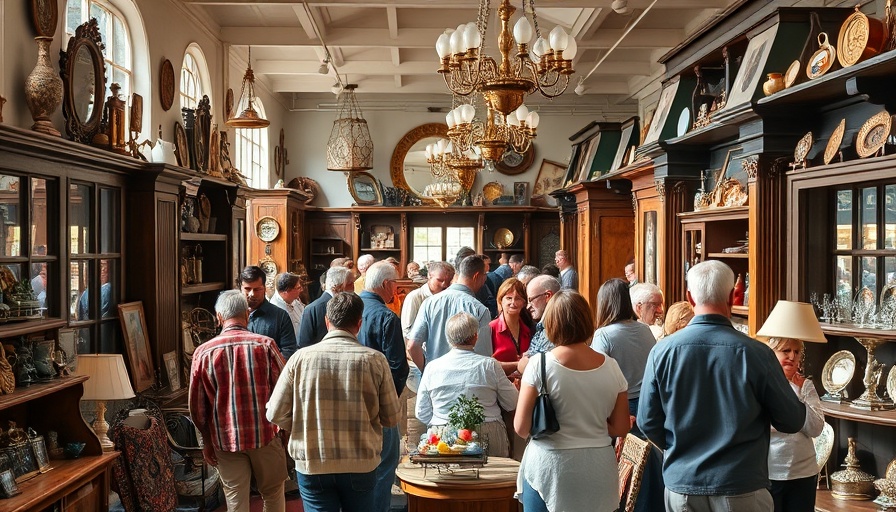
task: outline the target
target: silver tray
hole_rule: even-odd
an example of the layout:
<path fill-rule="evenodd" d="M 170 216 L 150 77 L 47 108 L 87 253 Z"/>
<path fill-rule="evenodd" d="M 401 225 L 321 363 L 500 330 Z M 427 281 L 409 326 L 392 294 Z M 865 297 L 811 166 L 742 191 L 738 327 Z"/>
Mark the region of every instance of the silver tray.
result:
<path fill-rule="evenodd" d="M 849 351 L 843 350 L 832 355 L 825 365 L 822 372 L 822 380 L 823 386 L 828 393 L 835 394 L 841 391 L 848 385 L 854 374 L 856 365 L 855 356 Z"/>

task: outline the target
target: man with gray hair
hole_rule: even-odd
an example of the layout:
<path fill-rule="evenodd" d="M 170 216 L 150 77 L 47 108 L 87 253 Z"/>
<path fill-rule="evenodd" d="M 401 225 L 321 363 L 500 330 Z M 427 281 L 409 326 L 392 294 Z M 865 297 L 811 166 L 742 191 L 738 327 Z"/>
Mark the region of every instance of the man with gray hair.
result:
<path fill-rule="evenodd" d="M 741 512 L 773 509 L 773 501 L 769 492 L 768 457 L 771 426 L 783 433 L 798 433 L 806 420 L 806 407 L 791 388 L 773 351 L 767 346 L 737 331 L 730 322 L 730 312 L 733 301 L 734 273 L 725 263 L 709 259 L 692 267 L 687 274 L 687 298 L 696 315 L 688 325 L 654 346 L 648 357 L 640 394 L 637 423 L 643 433 L 664 452 L 665 507 L 667 511 L 703 511 L 726 510 Z"/>
<path fill-rule="evenodd" d="M 299 299 L 300 294 L 304 291 L 304 284 L 302 280 L 302 276 L 289 272 L 285 272 L 278 275 L 276 279 L 276 292 L 271 296 L 270 300 L 271 304 L 287 312 L 293 325 L 296 337 L 298 339 L 300 323 L 305 306 Z"/>
<path fill-rule="evenodd" d="M 497 318 L 497 303 L 495 295 L 484 282 L 480 289 L 473 291 L 474 297 L 478 300 L 487 308 L 492 319 Z M 456 271 L 459 271 L 461 263 L 464 259 L 470 256 L 476 255 L 475 251 L 470 247 L 464 246 L 458 250 L 454 263 Z M 488 266 L 484 261 L 484 271 L 487 282 Z"/>
<path fill-rule="evenodd" d="M 578 275 L 569 258 L 567 251 L 560 249 L 555 254 L 555 263 L 560 271 L 561 288 L 578 291 Z"/>
<path fill-rule="evenodd" d="M 650 328 L 655 338 L 658 338 L 662 333 L 662 327 L 661 323 L 664 312 L 664 300 L 662 292 L 656 284 L 646 283 L 638 283 L 630 288 L 631 305 L 639 320 Z"/>
<path fill-rule="evenodd" d="M 476 353 L 491 356 L 493 352 L 490 326 L 491 317 L 488 310 L 474 295 L 483 286 L 486 278 L 484 261 L 480 258 L 472 254 L 461 261 L 458 268 L 457 281 L 446 290 L 423 301 L 408 338 L 408 352 L 416 366 L 423 372 L 426 362 L 432 361 L 448 352 L 450 348 L 446 337 L 445 326 L 448 318 L 455 313 L 463 311 L 469 313 L 479 321 L 479 341 L 476 347 Z"/>
<path fill-rule="evenodd" d="M 376 260 L 371 254 L 366 254 L 359 257 L 357 263 L 357 268 L 360 274 L 354 282 L 354 290 L 356 294 L 360 294 L 364 289 L 364 285 L 366 277 L 366 274 L 369 268 Z"/>
<path fill-rule="evenodd" d="M 383 430 L 397 425 L 399 418 L 399 405 L 388 362 L 381 352 L 361 345 L 356 337 L 361 327 L 364 307 L 362 299 L 352 293 L 343 292 L 335 295 L 326 305 L 326 321 L 329 331 L 320 343 L 298 351 L 288 362 L 267 406 L 267 418 L 290 433 L 288 451 L 295 461 L 300 491 L 305 509 L 309 511 L 376 511 L 374 499 L 377 467 L 381 462 L 381 455 Z"/>
<path fill-rule="evenodd" d="M 535 277 L 541 274 L 541 271 L 537 267 L 530 265 L 524 265 L 516 275 L 517 279 L 525 286 Z"/>
<path fill-rule="evenodd" d="M 344 292 L 352 292 L 354 288 L 354 274 L 352 270 L 344 267 L 331 267 L 326 273 L 325 289 L 320 297 L 306 307 L 303 314 L 298 337 L 298 347 L 303 348 L 318 343 L 326 334 L 327 330 L 325 322 L 326 304 L 336 293 Z"/>
<path fill-rule="evenodd" d="M 364 307 L 358 340 L 361 344 L 383 353 L 389 363 L 397 400 L 404 390 L 409 370 L 400 320 L 395 313 L 388 308 L 387 304 L 392 301 L 396 291 L 397 270 L 393 264 L 385 260 L 372 264 L 367 270 L 364 290 L 360 294 Z M 383 512 L 389 512 L 392 486 L 395 480 L 395 473 L 400 457 L 400 434 L 397 426 L 383 428 L 383 443 L 380 463 L 376 471 L 377 480 L 374 495 L 375 504 L 373 510 Z"/>
<path fill-rule="evenodd" d="M 203 440 L 203 458 L 211 465 L 217 467 L 224 490 L 228 510 L 249 510 L 250 494 L 250 481 L 254 479 L 264 502 L 264 510 L 285 510 L 284 485 L 286 478 L 286 459 L 277 426 L 266 420 L 264 406 L 272 395 L 285 363 L 275 341 L 269 337 L 248 332 L 249 306 L 246 298 L 238 289 L 220 293 L 215 306 L 216 318 L 223 327 L 221 334 L 198 347 L 193 354 L 189 392 L 189 408 L 191 417 Z"/>
<path fill-rule="evenodd" d="M 529 348 L 522 356 L 518 364 L 518 371 L 522 374 L 528 363 L 530 357 L 543 352 L 548 352 L 556 346 L 547 338 L 542 320 L 543 315 L 549 300 L 561 289 L 560 281 L 552 276 L 542 274 L 533 278 L 529 283 L 526 288 L 528 300 L 527 309 L 536 323 L 532 335 Z"/>

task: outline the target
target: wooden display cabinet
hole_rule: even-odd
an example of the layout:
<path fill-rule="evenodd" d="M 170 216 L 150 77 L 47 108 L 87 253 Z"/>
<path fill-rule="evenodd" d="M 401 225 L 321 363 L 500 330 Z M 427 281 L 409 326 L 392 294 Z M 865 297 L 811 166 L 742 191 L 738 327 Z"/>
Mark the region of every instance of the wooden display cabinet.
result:
<path fill-rule="evenodd" d="M 252 190 L 248 192 L 250 198 L 247 210 L 248 238 L 246 245 L 248 252 L 247 264 L 259 265 L 265 262 L 273 262 L 276 266 L 277 272 L 290 272 L 300 274 L 310 274 L 306 264 L 305 248 L 306 244 L 305 211 L 308 197 L 298 190 L 284 188 L 267 190 Z M 270 240 L 270 230 L 260 233 L 258 229 L 270 229 L 277 225 L 277 235 Z"/>
<path fill-rule="evenodd" d="M 308 287 L 310 296 L 312 300 L 321 294 L 320 278 L 328 270 L 333 259 L 347 257 L 355 259 L 350 243 L 352 239 L 352 220 L 349 214 L 345 212 L 334 214 L 327 213 L 323 210 L 317 210 L 307 214 L 308 235 L 309 245 L 308 271 L 311 282 Z"/>

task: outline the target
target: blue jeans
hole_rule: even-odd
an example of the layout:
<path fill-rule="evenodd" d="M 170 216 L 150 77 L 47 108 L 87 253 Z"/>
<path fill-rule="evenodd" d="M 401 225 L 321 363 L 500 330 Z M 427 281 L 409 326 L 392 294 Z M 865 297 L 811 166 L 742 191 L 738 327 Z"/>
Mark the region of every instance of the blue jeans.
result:
<path fill-rule="evenodd" d="M 634 508 L 634 512 L 650 512 L 664 509 L 664 493 L 665 489 L 662 469 L 663 457 L 661 452 L 655 446 L 651 445 L 643 475 L 641 485 Z M 628 403 L 631 416 L 637 416 L 639 398 L 631 398 Z M 646 437 L 635 423 L 630 432 L 637 437 L 646 441 Z"/>
<path fill-rule="evenodd" d="M 399 449 L 400 436 L 398 427 L 393 427 L 383 428 L 383 443 L 381 457 L 381 461 L 375 471 L 376 475 L 376 483 L 374 491 L 374 504 L 371 510 L 378 512 L 389 512 L 391 505 L 391 492 L 395 479 L 396 470 L 400 457 L 400 447 Z"/>
<path fill-rule="evenodd" d="M 524 478 L 523 481 L 523 487 L 522 498 L 523 510 L 526 512 L 548 512 L 546 504 L 538 492 L 534 490 Z"/>
<path fill-rule="evenodd" d="M 368 512 L 373 509 L 374 501 L 374 488 L 376 480 L 376 470 L 366 473 L 344 473 L 311 475 L 297 474 L 299 487 L 305 512 L 340 512 Z"/>

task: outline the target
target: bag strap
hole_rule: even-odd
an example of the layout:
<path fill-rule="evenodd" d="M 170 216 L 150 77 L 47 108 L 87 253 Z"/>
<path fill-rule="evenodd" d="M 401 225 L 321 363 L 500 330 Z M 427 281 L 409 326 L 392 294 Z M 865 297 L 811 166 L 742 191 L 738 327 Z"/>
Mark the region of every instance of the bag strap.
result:
<path fill-rule="evenodd" d="M 542 352 L 543 359 L 542 362 L 541 373 L 542 383 L 541 387 L 540 394 L 549 394 L 546 385 L 546 352 Z"/>

